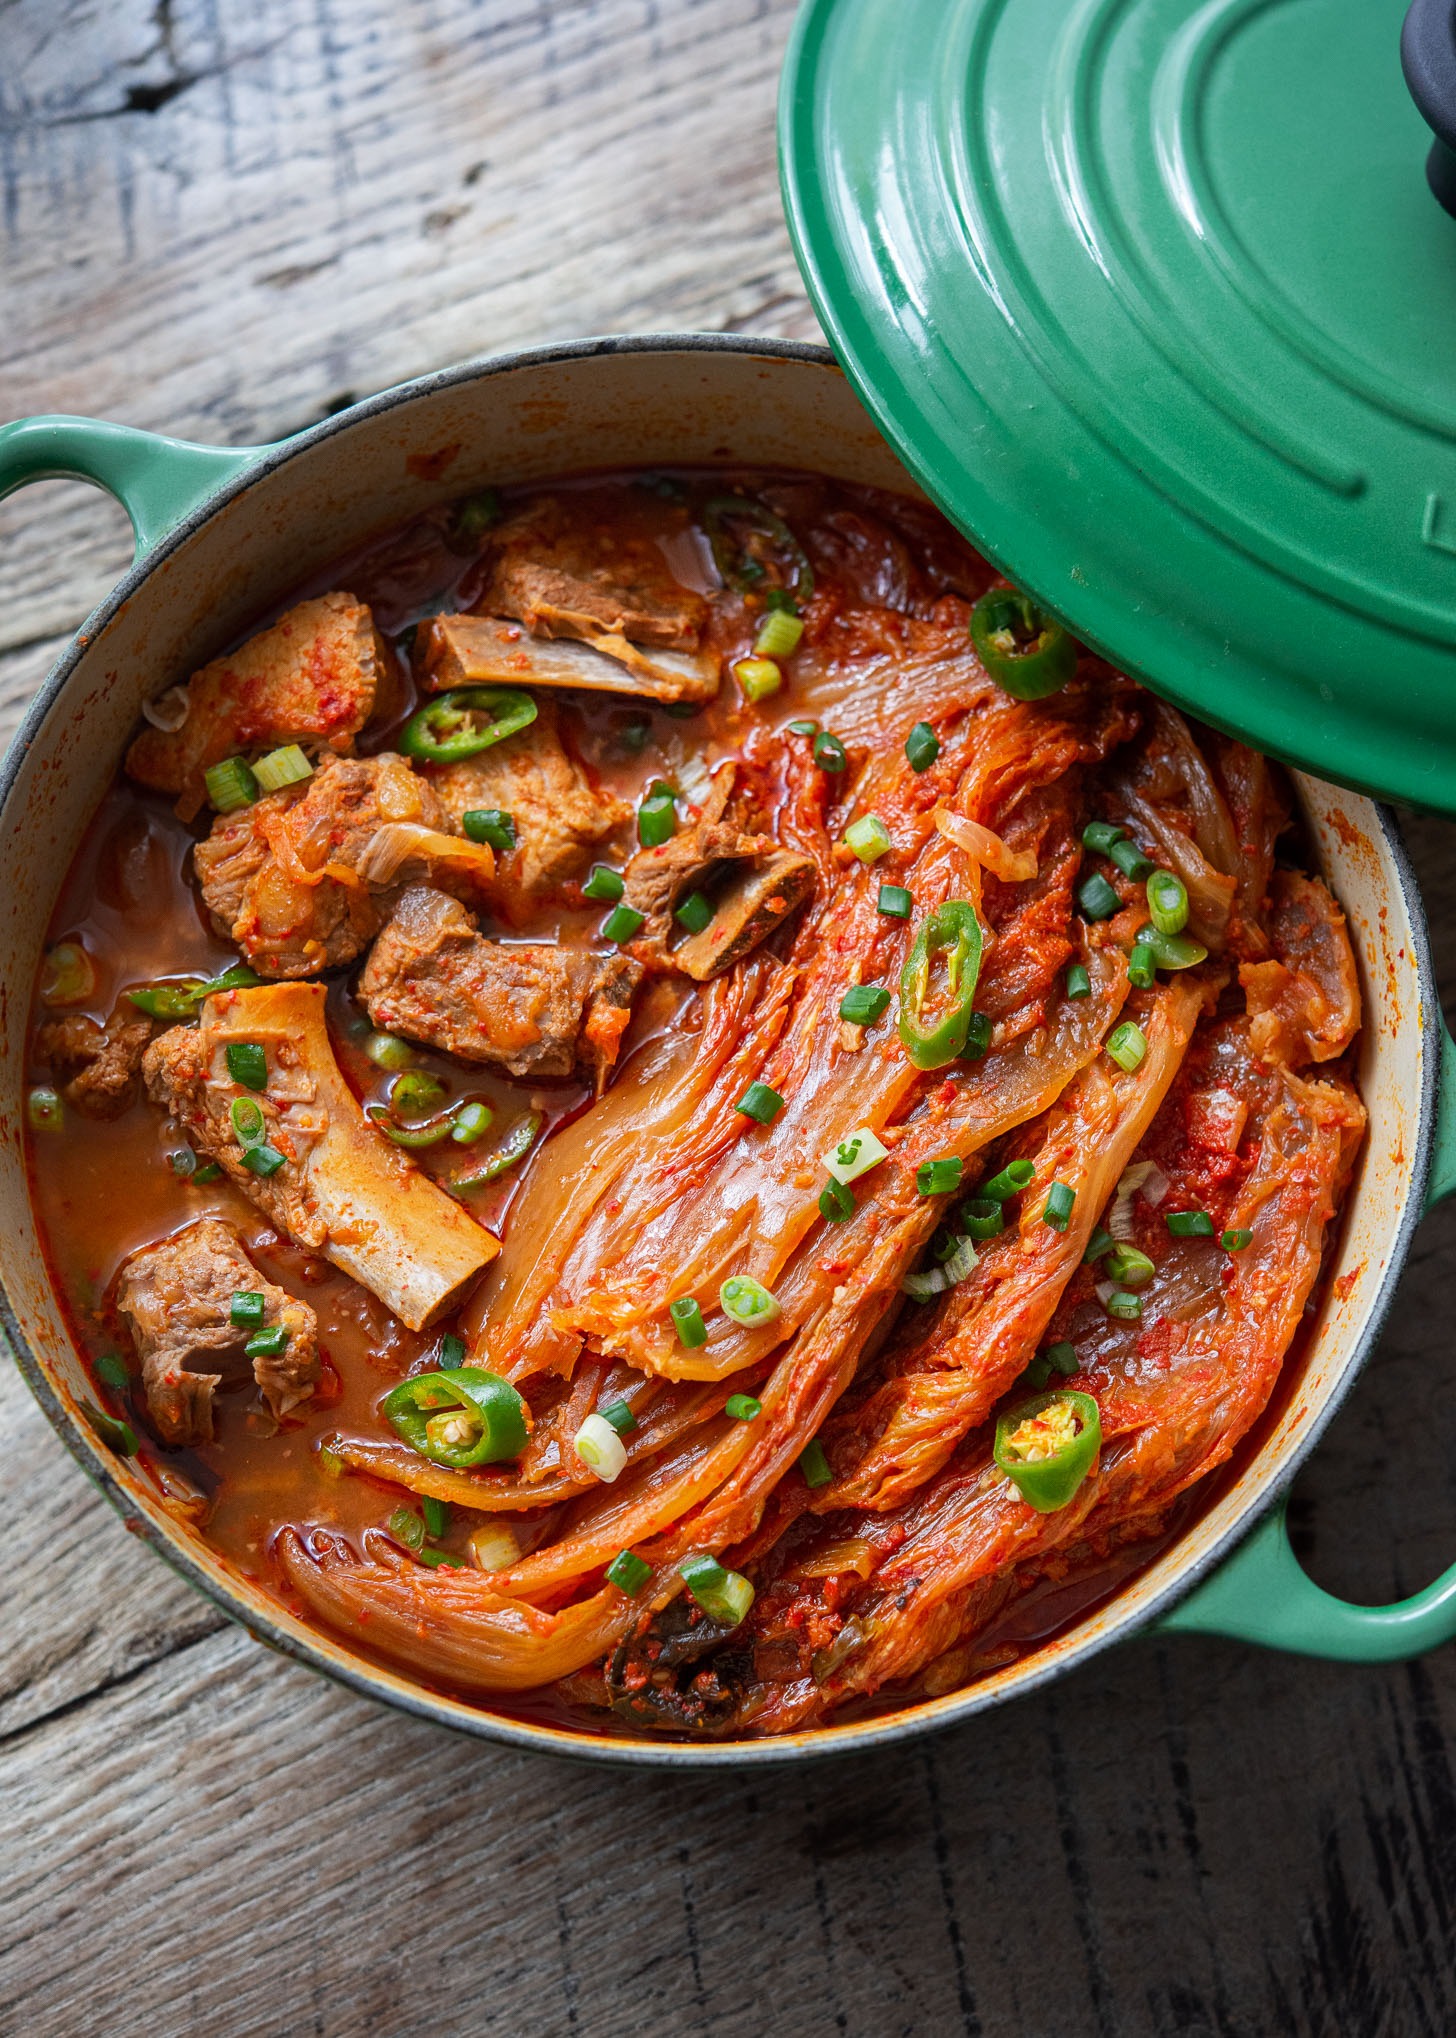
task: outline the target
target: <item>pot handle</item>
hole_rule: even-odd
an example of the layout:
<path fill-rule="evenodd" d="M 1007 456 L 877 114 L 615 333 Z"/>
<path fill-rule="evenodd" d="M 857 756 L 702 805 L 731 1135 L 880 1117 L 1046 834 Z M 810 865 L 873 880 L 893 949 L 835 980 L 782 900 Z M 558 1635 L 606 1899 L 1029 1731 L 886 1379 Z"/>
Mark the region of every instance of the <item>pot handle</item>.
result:
<path fill-rule="evenodd" d="M 137 561 L 201 504 L 271 449 L 264 447 L 233 448 L 200 445 L 109 422 L 64 415 L 32 417 L 0 427 L 0 499 L 32 480 L 63 478 L 89 481 L 119 498 L 134 530 Z"/>
<path fill-rule="evenodd" d="M 1214 1634 L 1295 1653 L 1347 1662 L 1389 1662 L 1415 1656 L 1456 1637 L 1456 1564 L 1418 1594 L 1388 1605 L 1369 1607 L 1345 1602 L 1313 1583 L 1295 1556 L 1286 1531 L 1286 1494 L 1226 1561 L 1156 1626 L 1162 1632 Z M 1426 1210 L 1456 1190 L 1456 1044 L 1443 1024 L 1436 1121 L 1425 1203 Z"/>

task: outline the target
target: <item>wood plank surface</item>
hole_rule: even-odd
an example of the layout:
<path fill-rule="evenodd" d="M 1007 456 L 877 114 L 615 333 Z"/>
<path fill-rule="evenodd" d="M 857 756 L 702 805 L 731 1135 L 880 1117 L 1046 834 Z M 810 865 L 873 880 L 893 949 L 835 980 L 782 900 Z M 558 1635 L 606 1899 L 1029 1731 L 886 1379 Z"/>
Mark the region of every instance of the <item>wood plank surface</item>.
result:
<path fill-rule="evenodd" d="M 1140 1642 L 966 1729 L 877 1758 L 714 1778 L 619 1774 L 500 1751 L 385 1712 L 256 1647 L 136 1544 L 84 1481 L 9 1368 L 0 1371 L 0 1507 L 11 1555 L 0 1610 L 0 2032 L 32 2038 L 185 2034 L 628 2034 L 1003 2034 L 1090 2038 L 1442 2038 L 1456 2027 L 1456 1665 L 1450 1652 L 1394 1669 L 1339 1669 L 1209 1641 Z M 0 415 L 76 409 L 201 439 L 252 444 L 281 436 L 369 390 L 471 353 L 588 332 L 697 327 L 813 335 L 779 215 L 771 130 L 775 76 L 792 8 L 769 0 L 0 0 Z M 1295 1497 L 1300 1550 L 1322 1584 L 1370 1601 L 1410 1592 L 1456 1555 L 1456 1403 L 1448 1390 L 1452 1213 L 1428 1221 L 1379 1352 Z M 56 651 L 130 556 L 122 513 L 87 489 L 46 483 L 0 507 L 0 732 L 8 733 Z M 1444 822 L 1410 824 L 1447 992 L 1456 990 L 1456 836 Z"/>

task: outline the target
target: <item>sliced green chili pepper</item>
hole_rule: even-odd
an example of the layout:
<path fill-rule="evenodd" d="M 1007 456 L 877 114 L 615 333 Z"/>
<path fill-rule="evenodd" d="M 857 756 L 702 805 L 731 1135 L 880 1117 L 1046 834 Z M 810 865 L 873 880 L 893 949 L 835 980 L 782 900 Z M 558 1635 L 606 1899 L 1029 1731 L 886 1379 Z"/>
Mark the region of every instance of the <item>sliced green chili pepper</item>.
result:
<path fill-rule="evenodd" d="M 527 1436 L 522 1397 L 507 1381 L 481 1367 L 459 1367 L 418 1375 L 401 1383 L 384 1398 L 381 1411 L 399 1436 L 422 1456 L 449 1469 L 459 1469 L 516 1459 L 525 1447 Z"/>
<path fill-rule="evenodd" d="M 742 594 L 762 588 L 771 560 L 784 577 L 784 584 L 801 606 L 812 598 L 815 578 L 804 550 L 786 522 L 761 502 L 733 494 L 719 494 L 707 500 L 701 518 L 723 583 Z"/>
<path fill-rule="evenodd" d="M 474 756 L 530 725 L 537 717 L 537 706 L 530 694 L 511 688 L 478 687 L 451 690 L 436 697 L 409 719 L 399 733 L 396 747 L 402 755 L 430 763 L 446 764 Z"/>
<path fill-rule="evenodd" d="M 1136 943 L 1150 951 L 1158 969 L 1179 970 L 1195 966 L 1206 960 L 1208 951 L 1202 944 L 1184 936 L 1166 934 L 1149 922 L 1137 932 Z"/>
<path fill-rule="evenodd" d="M 980 925 L 973 906 L 964 900 L 947 900 L 928 915 L 916 933 L 901 975 L 899 1034 L 907 1055 L 915 1067 L 926 1070 L 944 1066 L 962 1054 L 969 1034 L 982 945 Z M 946 956 L 945 989 L 936 1017 L 931 1010 L 931 970 L 936 956 Z"/>
<path fill-rule="evenodd" d="M 1023 592 L 1009 587 L 998 587 L 986 592 L 973 608 L 969 624 L 972 643 L 988 675 L 1006 691 L 1021 700 L 1038 700 L 1059 691 L 1073 675 L 1076 667 L 1076 647 L 1061 625 L 1038 609 Z"/>
<path fill-rule="evenodd" d="M 1024 1500 L 1040 1513 L 1054 1512 L 1070 1502 L 1095 1463 L 1102 1442 L 1098 1403 L 1086 1393 L 1065 1389 L 1035 1396 L 1002 1414 L 996 1425 L 994 1462 L 1016 1487 Z"/>
<path fill-rule="evenodd" d="M 406 1126 L 398 1124 L 389 1109 L 381 1104 L 371 1104 L 366 1107 L 366 1118 L 392 1142 L 406 1149 L 417 1150 L 427 1149 L 440 1143 L 452 1134 L 455 1122 L 453 1113 L 433 1122 Z"/>
<path fill-rule="evenodd" d="M 450 1178 L 450 1186 L 455 1192 L 469 1191 L 482 1186 L 506 1172 L 524 1158 L 533 1144 L 542 1123 L 541 1113 L 531 1112 L 515 1123 L 499 1147 L 478 1166 L 468 1172 L 457 1172 Z"/>

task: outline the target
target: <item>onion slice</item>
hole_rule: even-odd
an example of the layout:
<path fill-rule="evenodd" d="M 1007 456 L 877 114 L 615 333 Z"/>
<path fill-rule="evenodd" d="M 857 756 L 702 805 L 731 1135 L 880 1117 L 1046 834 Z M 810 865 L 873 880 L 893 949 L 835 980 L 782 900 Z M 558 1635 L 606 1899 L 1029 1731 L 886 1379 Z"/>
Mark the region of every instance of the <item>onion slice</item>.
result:
<path fill-rule="evenodd" d="M 442 866 L 487 882 L 495 876 L 495 856 L 490 846 L 435 830 L 416 821 L 387 822 L 375 831 L 359 859 L 359 874 L 372 886 L 388 886 L 407 862 L 418 860 L 432 872 Z"/>
<path fill-rule="evenodd" d="M 933 809 L 932 819 L 938 832 L 998 878 L 1009 883 L 1026 882 L 1038 875 L 1038 861 L 1033 851 L 1014 851 L 995 833 L 981 825 L 942 806 Z"/>

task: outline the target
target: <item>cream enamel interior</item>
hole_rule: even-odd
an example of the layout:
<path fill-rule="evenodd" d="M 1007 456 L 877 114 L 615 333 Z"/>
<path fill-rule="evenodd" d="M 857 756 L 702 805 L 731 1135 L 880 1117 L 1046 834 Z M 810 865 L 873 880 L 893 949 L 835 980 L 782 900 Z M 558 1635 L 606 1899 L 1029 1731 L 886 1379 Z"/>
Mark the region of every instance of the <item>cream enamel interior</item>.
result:
<path fill-rule="evenodd" d="M 0 895 L 0 976 L 7 1077 L 0 1091 L 0 1267 L 30 1380 L 76 1453 L 149 1540 L 254 1632 L 362 1690 L 475 1732 L 601 1759 L 695 1765 L 856 1746 L 980 1710 L 1131 1628 L 1267 1503 L 1359 1364 L 1382 1298 L 1422 1147 L 1421 1102 L 1440 1039 L 1439 1014 L 1424 1010 L 1420 966 L 1425 944 L 1386 823 L 1373 801 L 1300 777 L 1298 790 L 1324 872 L 1351 917 L 1367 1005 L 1360 1078 L 1372 1128 L 1346 1214 L 1341 1251 L 1299 1388 L 1265 1448 L 1190 1531 L 1111 1602 L 1031 1658 L 966 1690 L 878 1720 L 774 1741 L 695 1747 L 575 1734 L 527 1724 L 440 1697 L 360 1659 L 241 1581 L 161 1507 L 147 1482 L 96 1446 L 76 1404 L 88 1387 L 50 1288 L 26 1189 L 21 1136 L 25 1036 L 31 987 L 56 891 L 142 703 L 212 656 L 293 583 L 377 530 L 477 485 L 624 466 L 681 463 L 792 465 L 916 493 L 828 358 L 811 352 L 652 343 L 638 350 L 560 352 L 436 378 L 331 423 L 253 478 L 196 529 L 162 547 L 145 579 L 109 613 L 103 609 L 39 726 L 26 732 L 0 818 L 9 884 Z"/>

